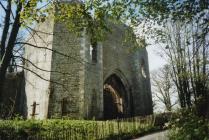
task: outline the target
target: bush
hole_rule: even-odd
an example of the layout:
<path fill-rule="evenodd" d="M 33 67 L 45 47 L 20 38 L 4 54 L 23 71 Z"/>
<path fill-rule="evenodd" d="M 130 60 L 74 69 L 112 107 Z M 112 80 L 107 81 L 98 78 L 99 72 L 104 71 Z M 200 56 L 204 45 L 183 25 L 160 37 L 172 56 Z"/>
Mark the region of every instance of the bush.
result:
<path fill-rule="evenodd" d="M 169 136 L 170 140 L 209 140 L 209 120 L 204 118 L 198 117 L 194 112 L 187 110 L 185 111 L 181 111 L 178 113 L 178 117 L 171 121 L 170 126 L 171 130 L 170 128 Z"/>

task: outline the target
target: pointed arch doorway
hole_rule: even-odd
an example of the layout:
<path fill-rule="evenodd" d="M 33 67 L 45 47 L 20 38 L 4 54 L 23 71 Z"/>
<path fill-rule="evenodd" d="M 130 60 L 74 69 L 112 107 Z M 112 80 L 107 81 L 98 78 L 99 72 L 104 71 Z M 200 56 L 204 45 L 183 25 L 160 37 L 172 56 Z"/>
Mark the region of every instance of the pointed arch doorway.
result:
<path fill-rule="evenodd" d="M 104 115 L 104 119 L 113 119 L 125 117 L 127 110 L 127 92 L 125 87 L 122 81 L 116 74 L 112 74 L 105 80 L 104 84 L 103 99 L 104 99 L 103 103 Z"/>

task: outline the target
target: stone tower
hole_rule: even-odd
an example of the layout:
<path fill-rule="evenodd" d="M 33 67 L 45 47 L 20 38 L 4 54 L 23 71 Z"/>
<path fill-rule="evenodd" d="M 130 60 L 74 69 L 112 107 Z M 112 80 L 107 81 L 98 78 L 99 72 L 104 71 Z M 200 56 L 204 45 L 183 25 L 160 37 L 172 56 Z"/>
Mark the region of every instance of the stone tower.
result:
<path fill-rule="evenodd" d="M 150 84 L 147 52 L 145 48 L 141 48 L 134 51 L 130 51 L 132 47 L 136 45 L 136 41 L 127 41 L 124 44 L 124 38 L 128 27 L 124 25 L 118 25 L 110 24 L 112 31 L 103 42 L 91 43 L 90 38 L 84 29 L 79 37 L 68 30 L 63 24 L 57 23 L 51 18 L 44 23 L 37 26 L 38 32 L 28 40 L 28 44 L 33 44 L 25 46 L 25 58 L 29 60 L 25 62 L 25 90 L 27 106 L 25 110 L 28 117 L 33 117 L 41 119 L 49 117 L 59 117 L 66 116 L 74 118 L 81 118 L 89 119 L 93 118 L 100 119 L 111 119 L 121 117 L 129 117 L 139 115 L 152 114 L 152 102 Z"/>

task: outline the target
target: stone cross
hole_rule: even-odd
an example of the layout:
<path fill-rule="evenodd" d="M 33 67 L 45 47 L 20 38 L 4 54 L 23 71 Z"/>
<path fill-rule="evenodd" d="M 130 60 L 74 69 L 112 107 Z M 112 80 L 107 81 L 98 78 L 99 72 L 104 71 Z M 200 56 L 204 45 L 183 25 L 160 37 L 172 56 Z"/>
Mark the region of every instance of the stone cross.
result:
<path fill-rule="evenodd" d="M 38 105 L 40 104 L 38 104 L 34 101 L 32 105 L 31 104 L 32 108 L 32 115 L 31 113 L 32 118 L 36 117 L 34 116 L 39 114 L 36 114 L 36 106 Z"/>

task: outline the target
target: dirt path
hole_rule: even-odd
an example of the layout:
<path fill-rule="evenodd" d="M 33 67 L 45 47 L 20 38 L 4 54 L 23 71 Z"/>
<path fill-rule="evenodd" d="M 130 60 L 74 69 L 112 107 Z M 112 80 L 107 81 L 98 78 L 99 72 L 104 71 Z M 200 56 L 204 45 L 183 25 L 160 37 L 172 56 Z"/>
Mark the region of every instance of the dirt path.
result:
<path fill-rule="evenodd" d="M 168 140 L 168 139 L 167 135 L 168 131 L 161 131 L 163 132 L 159 132 L 148 135 L 135 139 L 133 140 Z"/>

